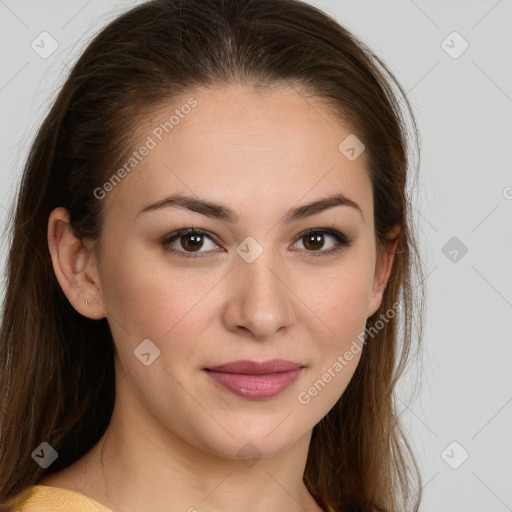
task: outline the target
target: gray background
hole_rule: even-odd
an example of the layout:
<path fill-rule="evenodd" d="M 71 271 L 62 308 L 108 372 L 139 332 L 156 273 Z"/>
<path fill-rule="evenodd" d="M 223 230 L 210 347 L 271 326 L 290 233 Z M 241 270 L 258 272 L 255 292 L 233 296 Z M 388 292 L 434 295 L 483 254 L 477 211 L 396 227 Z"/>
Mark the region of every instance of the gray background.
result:
<path fill-rule="evenodd" d="M 509 362 L 512 358 L 512 157 L 510 150 L 512 131 L 512 0 L 450 1 L 403 0 L 359 1 L 318 0 L 310 2 L 328 12 L 368 44 L 396 74 L 413 106 L 421 136 L 421 167 L 414 207 L 427 274 L 428 304 L 423 365 L 406 376 L 399 391 L 402 416 L 417 454 L 424 480 L 422 512 L 453 512 L 512 511 L 512 381 Z M 139 2 L 90 0 L 44 1 L 0 0 L 0 102 L 2 123 L 0 129 L 0 228 L 4 225 L 31 139 L 68 72 L 68 66 L 92 37 L 108 20 Z M 44 59 L 31 48 L 31 44 L 45 30 L 59 43 L 56 51 Z M 420 376 L 421 390 L 416 401 L 409 398 Z M 5 261 L 5 236 L 0 261 Z M 461 35 L 447 37 L 455 31 Z"/>

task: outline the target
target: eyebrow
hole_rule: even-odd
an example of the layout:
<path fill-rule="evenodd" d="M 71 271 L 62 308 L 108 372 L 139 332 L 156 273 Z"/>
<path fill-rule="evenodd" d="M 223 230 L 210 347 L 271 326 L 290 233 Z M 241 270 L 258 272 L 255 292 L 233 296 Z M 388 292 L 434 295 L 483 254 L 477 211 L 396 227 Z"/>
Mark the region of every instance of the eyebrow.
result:
<path fill-rule="evenodd" d="M 175 194 L 144 207 L 137 215 L 169 207 L 184 209 L 199 213 L 207 217 L 224 221 L 231 223 L 238 223 L 240 216 L 236 212 L 223 205 L 194 197 L 181 194 Z M 329 209 L 340 206 L 348 206 L 358 211 L 364 221 L 364 218 L 362 211 L 358 204 L 341 193 L 338 193 L 309 203 L 292 208 L 282 217 L 282 222 L 286 224 L 317 214 Z"/>

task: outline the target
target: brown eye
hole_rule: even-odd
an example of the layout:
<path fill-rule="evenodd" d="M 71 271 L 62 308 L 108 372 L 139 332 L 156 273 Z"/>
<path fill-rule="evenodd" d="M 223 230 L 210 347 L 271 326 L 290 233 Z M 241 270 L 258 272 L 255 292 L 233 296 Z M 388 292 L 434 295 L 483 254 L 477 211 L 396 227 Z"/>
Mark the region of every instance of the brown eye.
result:
<path fill-rule="evenodd" d="M 322 248 L 324 244 L 324 240 L 323 235 L 315 233 L 313 234 L 306 235 L 303 239 L 305 240 L 304 246 L 309 250 L 315 250 L 322 249 Z"/>
<path fill-rule="evenodd" d="M 326 256 L 334 253 L 346 246 L 349 246 L 352 242 L 343 233 L 329 229 L 312 229 L 300 235 L 297 243 L 302 242 L 302 243 L 306 252 L 318 254 L 309 254 L 308 256 Z M 333 240 L 326 248 L 326 238 Z"/>
<path fill-rule="evenodd" d="M 187 251 L 196 251 L 202 247 L 203 243 L 203 235 L 197 234 L 185 234 L 180 237 L 180 242 L 182 247 Z"/>
<path fill-rule="evenodd" d="M 203 257 L 212 249 L 218 247 L 211 236 L 201 230 L 193 228 L 186 228 L 170 234 L 162 241 L 162 245 L 166 251 L 185 257 Z M 211 242 L 211 248 L 206 247 L 207 250 L 202 250 L 207 241 Z"/>
<path fill-rule="evenodd" d="M 207 232 L 200 229 L 192 228 L 187 228 L 172 233 L 165 237 L 161 243 L 163 248 L 168 252 L 184 257 L 201 257 L 210 256 L 212 251 L 220 248 L 211 235 Z M 295 243 L 302 243 L 304 247 L 304 252 L 309 256 L 328 256 L 333 254 L 352 243 L 343 233 L 335 230 L 318 228 L 309 230 L 301 234 Z M 206 242 L 210 242 L 212 246 L 203 250 Z M 331 240 L 330 244 L 326 240 Z"/>

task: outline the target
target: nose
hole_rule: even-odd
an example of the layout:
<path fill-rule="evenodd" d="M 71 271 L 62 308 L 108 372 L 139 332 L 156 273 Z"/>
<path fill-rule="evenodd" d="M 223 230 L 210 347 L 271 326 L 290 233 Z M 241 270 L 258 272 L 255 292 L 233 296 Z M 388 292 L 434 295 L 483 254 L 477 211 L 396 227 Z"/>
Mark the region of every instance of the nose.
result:
<path fill-rule="evenodd" d="M 276 265 L 271 256 L 264 251 L 254 262 L 248 263 L 241 258 L 235 263 L 235 267 L 230 273 L 229 294 L 224 313 L 224 322 L 227 329 L 260 340 L 270 339 L 279 331 L 282 335 L 295 320 L 293 304 L 294 295 L 287 282 L 286 275 L 282 268 Z"/>

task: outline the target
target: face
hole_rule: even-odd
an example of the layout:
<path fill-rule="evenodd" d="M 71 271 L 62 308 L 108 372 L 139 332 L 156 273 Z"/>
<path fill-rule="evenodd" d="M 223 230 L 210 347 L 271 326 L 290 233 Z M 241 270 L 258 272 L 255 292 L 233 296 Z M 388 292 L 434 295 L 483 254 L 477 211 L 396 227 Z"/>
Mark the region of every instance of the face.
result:
<path fill-rule="evenodd" d="M 232 458 L 249 442 L 265 457 L 278 454 L 308 434 L 343 394 L 360 360 L 360 334 L 382 300 L 376 280 L 383 276 L 375 256 L 372 189 L 363 154 L 351 161 L 337 147 L 352 133 L 317 100 L 307 99 L 291 86 L 262 91 L 239 87 L 196 90 L 181 103 L 165 106 L 149 123 L 135 150 L 144 145 L 150 148 L 142 158 L 104 198 L 105 217 L 101 254 L 97 262 L 97 297 L 111 328 L 116 348 L 116 371 L 123 376 L 121 390 L 149 422 L 200 450 Z M 246 367 L 223 372 L 213 372 L 206 369 L 238 360 L 260 362 L 277 359 L 295 363 L 296 370 L 282 371 L 284 367 L 263 368 L 260 376 L 248 375 Z M 306 210 L 300 207 L 333 196 L 344 196 L 349 202 L 335 201 Z M 180 113 L 168 133 L 160 127 L 179 109 Z M 191 197 L 194 202 L 161 202 L 175 195 Z M 350 350 L 352 359 L 343 356 Z"/>

